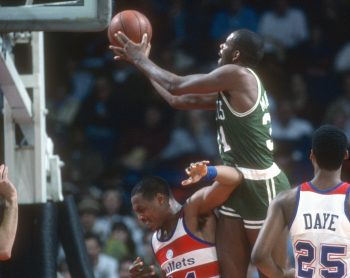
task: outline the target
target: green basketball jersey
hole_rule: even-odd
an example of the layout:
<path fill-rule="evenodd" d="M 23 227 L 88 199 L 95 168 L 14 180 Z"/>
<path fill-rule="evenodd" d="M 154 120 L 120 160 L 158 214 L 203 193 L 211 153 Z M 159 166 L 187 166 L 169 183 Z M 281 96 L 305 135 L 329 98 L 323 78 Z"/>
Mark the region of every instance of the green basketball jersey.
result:
<path fill-rule="evenodd" d="M 249 69 L 254 75 L 257 81 L 259 94 L 256 103 L 250 110 L 240 114 L 231 107 L 228 100 L 223 92 L 219 93 L 217 101 L 216 119 L 217 125 L 217 137 L 220 155 L 224 163 L 228 165 L 254 169 L 268 169 L 273 163 L 273 144 L 271 134 L 271 117 L 269 111 L 269 104 L 265 89 L 257 76 L 253 71 Z"/>

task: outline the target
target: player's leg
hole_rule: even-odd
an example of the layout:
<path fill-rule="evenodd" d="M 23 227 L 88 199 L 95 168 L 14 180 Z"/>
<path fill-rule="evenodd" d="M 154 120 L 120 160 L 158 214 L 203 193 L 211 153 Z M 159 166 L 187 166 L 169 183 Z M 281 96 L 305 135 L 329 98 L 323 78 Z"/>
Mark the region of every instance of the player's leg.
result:
<path fill-rule="evenodd" d="M 218 257 L 220 266 L 221 276 L 223 278 L 246 278 L 248 265 L 249 265 L 250 258 L 249 243 L 245 233 L 245 231 L 242 220 L 238 218 L 234 218 L 220 214 L 219 219 L 217 224 L 216 235 L 216 244 Z"/>
<path fill-rule="evenodd" d="M 252 250 L 258 236 L 259 232 L 267 213 L 268 205 L 275 198 L 279 192 L 290 188 L 289 182 L 285 174 L 281 172 L 279 175 L 273 178 L 265 180 L 256 180 L 254 181 L 250 180 L 246 181 L 246 189 L 250 191 L 245 193 L 245 196 L 249 196 L 245 199 L 245 204 L 250 204 L 250 206 L 240 210 L 241 216 L 245 219 L 244 221 L 248 239 Z M 277 264 L 284 268 L 285 268 L 288 262 L 287 248 L 288 238 L 288 229 L 285 230 L 276 241 L 276 244 L 272 254 Z M 252 229 L 254 222 L 256 226 Z M 265 277 L 264 275 L 260 274 L 260 277 Z"/>

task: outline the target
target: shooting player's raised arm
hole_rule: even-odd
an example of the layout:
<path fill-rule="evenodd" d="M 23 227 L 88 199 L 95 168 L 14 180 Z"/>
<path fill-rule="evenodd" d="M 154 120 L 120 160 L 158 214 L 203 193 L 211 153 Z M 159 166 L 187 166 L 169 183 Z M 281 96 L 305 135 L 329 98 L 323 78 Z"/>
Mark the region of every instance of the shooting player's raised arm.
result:
<path fill-rule="evenodd" d="M 206 110 L 216 110 L 217 93 L 205 94 L 206 95 L 190 94 L 177 96 L 172 94 L 160 85 L 155 80 L 151 80 L 152 85 L 160 96 L 172 107 L 176 109 L 185 110 L 199 109 Z"/>

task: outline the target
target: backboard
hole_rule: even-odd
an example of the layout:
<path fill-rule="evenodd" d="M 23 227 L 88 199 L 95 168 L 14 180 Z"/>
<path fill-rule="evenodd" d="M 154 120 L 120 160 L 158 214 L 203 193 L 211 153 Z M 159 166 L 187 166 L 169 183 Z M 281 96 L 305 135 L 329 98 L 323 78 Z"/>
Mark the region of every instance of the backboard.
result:
<path fill-rule="evenodd" d="M 79 32 L 92 32 L 104 30 L 108 25 L 111 19 L 112 13 L 112 0 L 0 0 L 0 32 L 38 31 L 56 31 Z"/>

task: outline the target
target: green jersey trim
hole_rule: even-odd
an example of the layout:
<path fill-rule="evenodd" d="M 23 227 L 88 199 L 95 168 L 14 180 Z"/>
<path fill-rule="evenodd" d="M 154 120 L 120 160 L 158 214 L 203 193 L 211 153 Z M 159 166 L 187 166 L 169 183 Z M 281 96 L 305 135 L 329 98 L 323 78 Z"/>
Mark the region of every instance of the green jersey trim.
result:
<path fill-rule="evenodd" d="M 258 89 L 258 96 L 256 102 L 253 107 L 248 110 L 248 111 L 241 113 L 234 110 L 228 101 L 226 97 L 223 93 L 224 92 L 220 92 L 220 94 L 222 97 L 227 106 L 231 112 L 231 113 L 237 117 L 244 117 L 252 113 L 258 106 L 260 101 L 261 95 L 261 83 L 259 79 L 253 70 L 249 68 L 247 68 L 253 75 L 257 81 Z"/>

